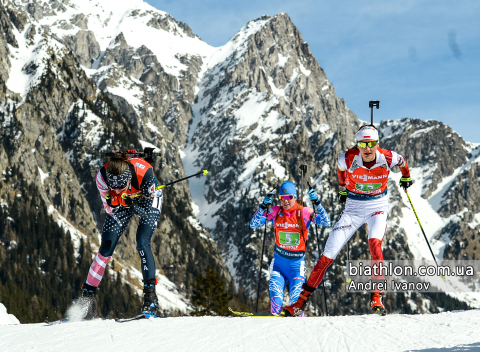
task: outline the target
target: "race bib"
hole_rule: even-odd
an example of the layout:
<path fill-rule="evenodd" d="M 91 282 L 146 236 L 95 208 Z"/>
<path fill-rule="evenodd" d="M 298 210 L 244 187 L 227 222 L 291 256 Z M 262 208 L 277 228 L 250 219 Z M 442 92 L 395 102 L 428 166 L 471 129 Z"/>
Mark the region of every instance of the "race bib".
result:
<path fill-rule="evenodd" d="M 366 192 L 369 191 L 374 191 L 378 189 L 382 186 L 382 183 L 369 184 L 363 183 L 356 183 L 355 188 L 358 190 Z"/>
<path fill-rule="evenodd" d="M 279 234 L 279 241 L 281 245 L 299 245 L 300 243 L 300 234 L 295 232 L 294 233 L 288 232 L 284 232 L 280 231 Z"/>

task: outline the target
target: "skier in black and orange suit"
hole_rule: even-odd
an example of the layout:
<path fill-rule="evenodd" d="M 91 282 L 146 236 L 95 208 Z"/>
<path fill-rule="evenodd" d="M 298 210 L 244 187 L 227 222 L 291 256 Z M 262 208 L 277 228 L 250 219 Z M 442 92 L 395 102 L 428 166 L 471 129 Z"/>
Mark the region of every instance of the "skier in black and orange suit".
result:
<path fill-rule="evenodd" d="M 82 285 L 82 296 L 88 303 L 92 302 L 97 288 L 102 278 L 107 264 L 112 257 L 115 248 L 121 235 L 125 230 L 133 215 L 138 215 L 140 220 L 136 235 L 137 247 L 141 262 L 144 286 L 144 299 L 142 309 L 143 314 L 156 315 L 158 308 L 158 301 L 155 291 L 155 286 L 158 282 L 155 278 L 155 261 L 151 250 L 150 243 L 160 215 L 163 198 L 161 190 L 156 190 L 157 181 L 151 164 L 140 158 L 129 158 L 126 152 L 112 158 L 96 173 L 96 183 L 105 209 L 107 213 L 101 235 L 101 246 L 89 270 L 86 282 Z"/>

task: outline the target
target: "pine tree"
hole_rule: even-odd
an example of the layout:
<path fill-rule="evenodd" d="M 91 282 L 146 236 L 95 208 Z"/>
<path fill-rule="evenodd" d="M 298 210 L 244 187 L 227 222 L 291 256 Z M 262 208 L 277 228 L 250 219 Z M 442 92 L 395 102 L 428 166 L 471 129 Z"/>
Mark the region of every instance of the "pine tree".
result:
<path fill-rule="evenodd" d="M 205 271 L 205 276 L 201 275 L 195 278 L 192 288 L 193 293 L 192 298 L 192 303 L 196 306 L 196 310 L 191 314 L 196 316 L 215 315 L 223 315 L 221 316 L 229 315 L 228 308 L 228 301 L 232 298 L 226 289 L 221 276 L 209 265 L 208 265 Z"/>

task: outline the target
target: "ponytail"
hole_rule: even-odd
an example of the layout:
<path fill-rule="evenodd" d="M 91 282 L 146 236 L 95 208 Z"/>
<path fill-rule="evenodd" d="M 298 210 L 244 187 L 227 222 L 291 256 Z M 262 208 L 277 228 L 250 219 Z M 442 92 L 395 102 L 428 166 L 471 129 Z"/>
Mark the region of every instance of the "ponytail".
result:
<path fill-rule="evenodd" d="M 107 172 L 113 175 L 120 175 L 124 173 L 129 167 L 131 165 L 132 165 L 128 157 L 128 156 L 127 152 L 122 152 L 121 154 L 110 157 L 107 167 Z"/>

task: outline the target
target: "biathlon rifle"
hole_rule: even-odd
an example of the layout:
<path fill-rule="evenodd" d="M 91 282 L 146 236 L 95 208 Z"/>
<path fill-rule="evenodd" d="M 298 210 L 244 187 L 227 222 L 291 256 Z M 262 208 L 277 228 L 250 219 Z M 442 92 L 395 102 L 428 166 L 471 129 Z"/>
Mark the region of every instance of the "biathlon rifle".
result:
<path fill-rule="evenodd" d="M 111 157 L 119 155 L 123 153 L 127 153 L 127 156 L 132 157 L 138 157 L 143 159 L 153 165 L 154 163 L 153 157 L 155 156 L 159 156 L 162 154 L 160 153 L 154 153 L 155 148 L 147 147 L 145 147 L 143 152 L 139 152 L 135 150 L 115 151 L 108 152 L 103 155 L 110 157 Z"/>
<path fill-rule="evenodd" d="M 369 107 L 371 110 L 371 125 L 374 126 L 373 119 L 373 109 L 375 106 L 378 110 L 379 108 L 380 101 L 369 101 Z"/>

